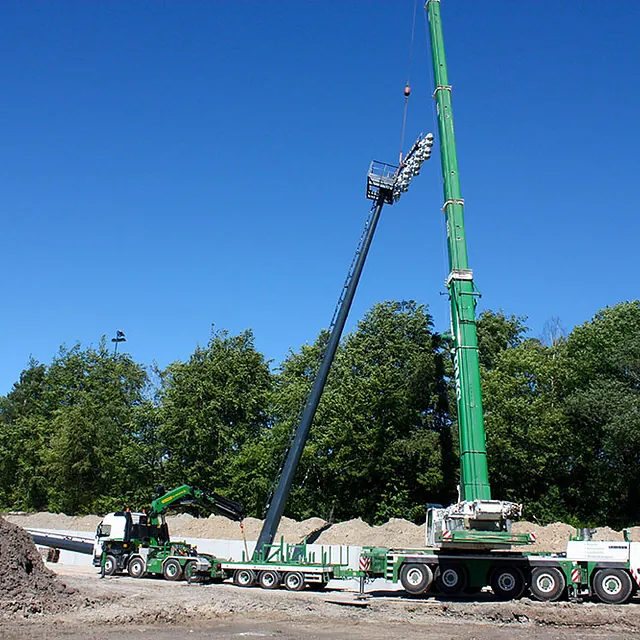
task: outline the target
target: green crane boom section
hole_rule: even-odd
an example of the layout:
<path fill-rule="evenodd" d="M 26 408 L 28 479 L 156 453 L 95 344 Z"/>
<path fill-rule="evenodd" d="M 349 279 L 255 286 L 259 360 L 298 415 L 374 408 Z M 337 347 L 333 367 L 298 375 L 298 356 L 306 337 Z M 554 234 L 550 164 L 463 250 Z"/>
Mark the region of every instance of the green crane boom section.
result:
<path fill-rule="evenodd" d="M 461 499 L 469 501 L 491 499 L 486 453 L 486 441 L 483 412 L 475 312 L 477 294 L 468 264 L 464 222 L 464 202 L 461 196 L 452 107 L 451 90 L 448 78 L 440 12 L 440 0 L 428 0 L 426 8 L 428 13 L 435 86 L 434 96 L 437 104 L 444 196 L 443 209 L 446 219 L 449 265 L 450 272 L 447 282 L 451 311 L 457 405 L 459 429 L 461 473 Z"/>

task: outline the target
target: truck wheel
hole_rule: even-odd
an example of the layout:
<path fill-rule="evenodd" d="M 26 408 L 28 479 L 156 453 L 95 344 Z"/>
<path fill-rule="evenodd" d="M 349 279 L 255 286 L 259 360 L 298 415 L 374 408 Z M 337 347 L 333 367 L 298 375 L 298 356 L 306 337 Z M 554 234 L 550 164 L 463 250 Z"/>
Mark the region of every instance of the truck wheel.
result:
<path fill-rule="evenodd" d="M 431 587 L 433 580 L 433 573 L 431 569 L 427 564 L 421 563 L 408 563 L 402 565 L 399 574 L 400 581 L 404 589 L 409 593 L 415 595 L 425 593 Z"/>
<path fill-rule="evenodd" d="M 517 599 L 521 597 L 525 589 L 525 582 L 523 572 L 517 567 L 499 566 L 494 569 L 491 575 L 490 584 L 494 594 L 499 600 L 508 600 Z"/>
<path fill-rule="evenodd" d="M 166 580 L 171 581 L 175 581 L 180 580 L 183 574 L 183 570 L 178 560 L 169 558 L 164 564 L 163 567 L 163 575 Z"/>
<path fill-rule="evenodd" d="M 145 564 L 142 558 L 138 557 L 134 557 L 129 561 L 128 568 L 128 572 L 131 577 L 136 578 L 140 578 L 144 576 L 145 572 Z"/>
<path fill-rule="evenodd" d="M 439 566 L 436 572 L 435 582 L 437 590 L 444 595 L 457 595 L 461 593 L 466 589 L 468 581 L 465 567 L 458 564 L 453 564 L 449 565 L 445 564 Z"/>
<path fill-rule="evenodd" d="M 265 570 L 260 572 L 258 580 L 261 587 L 265 589 L 277 589 L 280 585 L 280 578 L 279 574 L 275 571 L 271 570 Z"/>
<path fill-rule="evenodd" d="M 104 566 L 104 573 L 106 576 L 110 576 L 114 575 L 117 571 L 117 561 L 114 555 L 108 554 L 105 559 Z"/>
<path fill-rule="evenodd" d="M 250 587 L 255 585 L 256 581 L 256 575 L 254 571 L 249 569 L 240 569 L 235 571 L 234 578 L 234 583 L 239 586 L 246 587 Z"/>
<path fill-rule="evenodd" d="M 558 600 L 564 593 L 566 586 L 566 580 L 564 575 L 560 569 L 553 567 L 535 567 L 532 571 L 530 589 L 531 593 L 537 600 L 550 602 Z"/>
<path fill-rule="evenodd" d="M 187 561 L 183 569 L 183 575 L 185 579 L 188 583 L 194 582 L 197 580 L 197 576 L 194 575 L 197 566 L 197 562 L 193 560 L 189 560 L 191 561 Z"/>
<path fill-rule="evenodd" d="M 284 585 L 287 590 L 296 591 L 300 591 L 305 588 L 305 584 L 304 575 L 300 572 L 287 572 L 284 576 Z"/>
<path fill-rule="evenodd" d="M 597 596 L 602 602 L 612 604 L 622 604 L 627 602 L 633 594 L 633 584 L 630 576 L 626 571 L 619 569 L 601 569 L 595 572 L 593 580 L 593 588 Z"/>

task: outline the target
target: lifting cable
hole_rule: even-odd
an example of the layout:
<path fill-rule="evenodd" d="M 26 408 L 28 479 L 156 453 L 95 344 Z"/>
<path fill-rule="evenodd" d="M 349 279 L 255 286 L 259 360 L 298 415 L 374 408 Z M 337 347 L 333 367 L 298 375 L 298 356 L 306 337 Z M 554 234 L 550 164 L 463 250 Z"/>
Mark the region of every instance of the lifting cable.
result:
<path fill-rule="evenodd" d="M 404 109 L 401 133 L 399 157 L 399 164 L 402 164 L 403 152 L 408 106 L 408 102 L 411 91 L 410 85 L 410 81 L 412 61 L 414 44 L 416 19 L 418 0 L 414 0 L 414 7 L 410 43 L 407 75 L 407 79 L 404 91 L 405 100 L 404 103 Z"/>

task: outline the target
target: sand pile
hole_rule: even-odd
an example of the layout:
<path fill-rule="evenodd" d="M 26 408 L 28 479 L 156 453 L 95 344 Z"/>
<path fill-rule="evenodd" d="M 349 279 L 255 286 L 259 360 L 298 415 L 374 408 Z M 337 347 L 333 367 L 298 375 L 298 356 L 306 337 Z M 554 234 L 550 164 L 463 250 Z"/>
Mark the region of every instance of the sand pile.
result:
<path fill-rule="evenodd" d="M 169 516 L 167 520 L 172 536 L 232 540 L 242 539 L 242 532 L 239 522 L 234 522 L 222 516 L 212 515 L 207 518 L 196 518 L 188 514 L 182 514 L 175 516 Z M 319 518 L 311 518 L 300 522 L 284 517 L 281 521 L 276 536 L 278 542 L 283 535 L 285 542 L 294 543 L 301 542 L 327 525 L 326 521 Z M 262 527 L 263 521 L 255 518 L 246 518 L 243 523 L 246 540 L 256 540 Z"/>
<path fill-rule="evenodd" d="M 575 534 L 575 528 L 559 522 L 543 526 L 526 521 L 514 522 L 511 529 L 515 533 L 533 533 L 536 538 L 536 542 L 532 545 L 527 546 L 527 550 L 551 552 L 558 552 L 566 550 L 566 545 L 570 537 Z"/>
<path fill-rule="evenodd" d="M 349 544 L 353 545 L 386 547 L 401 546 L 409 548 L 425 546 L 425 527 L 417 525 L 402 519 L 393 519 L 383 525 L 372 527 L 359 518 L 333 525 L 321 534 L 316 541 L 319 544 Z"/>
<path fill-rule="evenodd" d="M 56 578 L 54 573 L 45 567 L 41 557 L 28 534 L 18 526 L 0 518 L 0 615 L 22 614 L 26 616 L 37 613 L 55 613 L 79 604 L 79 599 L 74 590 L 70 589 Z"/>
<path fill-rule="evenodd" d="M 38 513 L 22 513 L 4 514 L 3 517 L 10 522 L 17 524 L 24 528 L 49 529 L 58 530 L 81 531 L 86 531 L 94 534 L 98 525 L 102 519 L 100 516 L 91 515 L 83 516 L 68 516 L 64 514 L 58 514 L 46 512 Z"/>
<path fill-rule="evenodd" d="M 281 522 L 276 537 L 278 542 L 282 535 L 287 543 L 299 543 L 305 539 L 320 544 L 347 544 L 363 546 L 418 548 L 425 545 L 425 525 L 417 525 L 402 519 L 392 519 L 381 526 L 370 526 L 360 518 L 331 525 L 320 518 L 311 518 L 300 522 L 284 517 Z M 242 532 L 239 523 L 218 515 L 212 515 L 207 518 L 197 518 L 185 513 L 166 517 L 173 538 L 199 538 L 229 540 L 242 540 Z M 6 519 L 25 528 L 84 531 L 93 534 L 101 518 L 97 516 L 74 517 L 43 512 L 35 514 L 7 514 Z M 527 548 L 537 551 L 554 552 L 564 551 L 569 537 L 575 535 L 574 527 L 561 523 L 555 523 L 544 526 L 522 520 L 512 525 L 515 533 L 535 533 L 536 543 Z M 264 521 L 254 518 L 247 518 L 244 522 L 244 530 L 247 541 L 256 541 Z M 594 540 L 623 540 L 622 533 L 606 527 L 595 530 Z M 630 529 L 631 539 L 640 542 L 640 525 Z"/>

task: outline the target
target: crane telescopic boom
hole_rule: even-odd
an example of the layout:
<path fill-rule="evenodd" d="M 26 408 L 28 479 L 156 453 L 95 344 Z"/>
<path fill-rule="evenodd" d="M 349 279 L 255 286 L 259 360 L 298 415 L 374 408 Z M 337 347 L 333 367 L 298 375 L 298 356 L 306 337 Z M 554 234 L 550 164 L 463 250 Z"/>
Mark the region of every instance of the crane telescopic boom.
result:
<path fill-rule="evenodd" d="M 446 219 L 449 272 L 446 282 L 450 303 L 460 450 L 460 501 L 446 508 L 429 508 L 427 520 L 427 533 L 430 544 L 443 546 L 504 547 L 513 544 L 526 544 L 530 542 L 529 536 L 511 533 L 510 521 L 522 514 L 522 506 L 508 501 L 492 500 L 489 482 L 475 313 L 477 292 L 473 282 L 473 271 L 469 269 L 464 221 L 464 201 L 461 195 L 453 117 L 451 91 L 447 69 L 440 11 L 440 0 L 428 0 L 425 7 L 429 20 L 429 29 L 435 85 L 434 96 L 436 101 L 444 195 L 443 211 Z"/>

